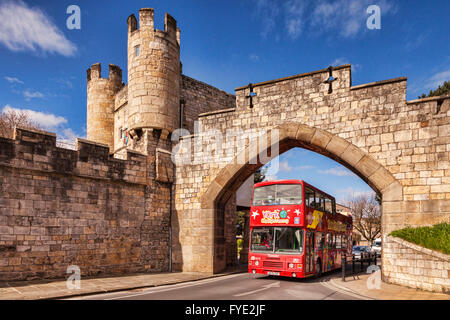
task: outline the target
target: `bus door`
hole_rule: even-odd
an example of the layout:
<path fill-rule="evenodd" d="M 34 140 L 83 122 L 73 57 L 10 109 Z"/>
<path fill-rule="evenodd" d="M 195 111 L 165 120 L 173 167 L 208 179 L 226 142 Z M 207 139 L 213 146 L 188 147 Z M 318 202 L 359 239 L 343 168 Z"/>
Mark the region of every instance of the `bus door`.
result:
<path fill-rule="evenodd" d="M 308 230 L 306 231 L 305 244 L 305 264 L 306 268 L 305 273 L 310 273 L 314 272 L 314 254 L 315 236 L 314 232 Z"/>

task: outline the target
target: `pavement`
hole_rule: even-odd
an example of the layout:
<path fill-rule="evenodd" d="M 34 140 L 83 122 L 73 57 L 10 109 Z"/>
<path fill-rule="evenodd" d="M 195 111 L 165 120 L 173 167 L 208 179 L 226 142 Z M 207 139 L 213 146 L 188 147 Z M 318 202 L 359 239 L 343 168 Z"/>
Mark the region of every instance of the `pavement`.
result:
<path fill-rule="evenodd" d="M 66 280 L 43 280 L 0 282 L 0 300 L 29 300 L 52 299 L 59 299 L 96 294 L 107 293 L 168 285 L 201 280 L 211 278 L 219 277 L 243 271 L 232 270 L 221 274 L 214 274 L 187 272 L 159 273 L 133 274 L 134 275 L 81 279 L 80 282 L 80 289 L 68 289 Z"/>
<path fill-rule="evenodd" d="M 344 283 L 339 275 L 335 275 L 322 282 L 323 285 L 343 293 L 368 300 L 450 300 L 450 295 L 448 294 L 431 292 L 418 289 L 409 288 L 402 286 L 379 281 L 378 283 L 371 278 L 371 274 L 362 273 L 352 276 L 347 276 Z"/>
<path fill-rule="evenodd" d="M 232 274 L 243 273 L 243 269 L 235 269 L 219 274 L 192 273 L 188 272 L 139 274 L 123 276 L 82 279 L 80 289 L 68 289 L 65 280 L 0 282 L 0 300 L 27 300 L 50 299 L 59 299 L 125 291 L 156 287 L 221 277 Z M 322 285 L 336 291 L 356 299 L 379 300 L 450 300 L 450 295 L 424 291 L 381 282 L 378 289 L 369 289 L 367 285 L 368 274 L 363 274 L 347 277 L 345 282 L 341 281 L 338 273 L 334 273 L 319 280 Z M 304 284 L 298 283 L 299 287 Z"/>

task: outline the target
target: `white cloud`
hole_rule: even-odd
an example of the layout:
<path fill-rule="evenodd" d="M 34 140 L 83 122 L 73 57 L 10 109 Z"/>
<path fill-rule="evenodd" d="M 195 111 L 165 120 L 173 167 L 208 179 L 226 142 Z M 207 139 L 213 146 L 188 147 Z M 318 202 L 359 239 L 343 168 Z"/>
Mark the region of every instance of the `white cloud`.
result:
<path fill-rule="evenodd" d="M 23 94 L 27 101 L 28 101 L 32 98 L 43 98 L 44 96 L 41 92 L 35 91 L 31 91 L 28 89 L 24 91 Z"/>
<path fill-rule="evenodd" d="M 253 62 L 259 61 L 259 56 L 255 54 L 250 54 L 249 57 L 250 60 L 255 61 Z"/>
<path fill-rule="evenodd" d="M 4 76 L 6 77 L 4 77 L 9 83 L 13 83 L 24 84 L 24 82 L 15 77 Z"/>
<path fill-rule="evenodd" d="M 340 57 L 338 58 L 337 58 L 328 65 L 330 65 L 335 67 L 338 66 L 349 64 L 351 64 L 352 68 L 352 72 L 354 73 L 358 70 L 359 70 L 361 66 L 358 64 L 352 64 L 349 59 L 348 59 L 344 57 Z"/>
<path fill-rule="evenodd" d="M 255 0 L 256 4 L 256 8 L 255 12 L 261 22 L 262 26 L 261 35 L 263 38 L 267 38 L 268 34 L 273 30 L 276 24 L 275 21 L 280 12 L 279 4 L 272 0 Z"/>
<path fill-rule="evenodd" d="M 330 175 L 341 176 L 339 177 L 346 176 L 355 176 L 355 174 L 348 170 L 343 168 L 337 167 L 333 168 L 332 168 L 324 170 L 318 170 L 318 173 Z"/>
<path fill-rule="evenodd" d="M 22 112 L 28 115 L 31 120 L 40 125 L 43 129 L 48 130 L 54 130 L 63 124 L 67 124 L 67 119 L 63 117 L 52 114 L 26 109 L 15 108 L 10 106 L 11 105 L 7 105 L 3 108 L 2 112 Z"/>
<path fill-rule="evenodd" d="M 428 79 L 425 83 L 424 89 L 427 90 L 432 90 L 436 89 L 446 81 L 450 81 L 450 70 L 446 70 L 435 74 Z"/>
<path fill-rule="evenodd" d="M 72 129 L 65 126 L 69 121 L 64 117 L 60 116 L 54 114 L 41 112 L 28 109 L 24 109 L 12 107 L 10 105 L 6 105 L 1 112 L 21 112 L 26 114 L 32 121 L 40 126 L 44 130 L 56 133 L 58 142 L 60 146 L 68 148 L 73 148 L 73 146 L 77 137 L 86 137 L 85 131 L 82 135 L 78 134 Z"/>
<path fill-rule="evenodd" d="M 294 168 L 297 170 L 306 170 L 313 169 L 316 167 L 309 165 L 301 165 L 303 166 L 298 166 Z"/>
<path fill-rule="evenodd" d="M 279 172 L 289 172 L 293 169 L 292 168 L 289 164 L 288 161 L 281 161 L 279 164 Z"/>
<path fill-rule="evenodd" d="M 59 29 L 43 11 L 36 7 L 30 8 L 27 4 L 20 0 L 14 1 L 9 1 L 0 2 L 0 42 L 9 49 L 13 51 L 30 51 L 35 52 L 40 51 L 44 53 L 56 53 L 65 56 L 73 56 L 77 49 L 76 45 L 67 39 Z"/>
<path fill-rule="evenodd" d="M 347 187 L 349 188 L 341 189 L 337 190 L 336 192 L 338 195 L 338 201 L 342 201 L 348 199 L 356 198 L 362 196 L 374 196 L 375 192 L 371 190 L 357 190 L 351 187 Z"/>
<path fill-rule="evenodd" d="M 261 33 L 264 39 L 274 30 L 279 21 L 283 22 L 288 36 L 295 41 L 302 33 L 306 33 L 310 35 L 319 35 L 325 33 L 333 35 L 337 35 L 346 38 L 352 38 L 366 30 L 366 21 L 370 15 L 365 11 L 369 6 L 373 4 L 373 0 L 289 0 L 280 5 L 280 1 L 272 0 L 257 0 L 257 13 L 262 24 L 263 30 Z M 391 0 L 381 0 L 376 4 L 380 6 L 382 19 L 388 14 L 392 14 L 396 12 L 396 8 Z"/>

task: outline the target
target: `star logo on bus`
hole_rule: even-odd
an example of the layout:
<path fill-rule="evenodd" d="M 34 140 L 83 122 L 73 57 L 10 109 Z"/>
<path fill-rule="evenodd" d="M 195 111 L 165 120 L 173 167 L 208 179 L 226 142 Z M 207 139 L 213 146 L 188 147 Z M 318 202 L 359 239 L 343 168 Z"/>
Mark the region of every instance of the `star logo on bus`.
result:
<path fill-rule="evenodd" d="M 259 215 L 258 211 L 254 211 L 252 212 L 252 216 L 255 220 L 257 215 L 258 217 Z"/>
<path fill-rule="evenodd" d="M 301 212 L 299 211 L 301 210 L 297 209 L 293 212 L 298 216 L 299 216 Z"/>

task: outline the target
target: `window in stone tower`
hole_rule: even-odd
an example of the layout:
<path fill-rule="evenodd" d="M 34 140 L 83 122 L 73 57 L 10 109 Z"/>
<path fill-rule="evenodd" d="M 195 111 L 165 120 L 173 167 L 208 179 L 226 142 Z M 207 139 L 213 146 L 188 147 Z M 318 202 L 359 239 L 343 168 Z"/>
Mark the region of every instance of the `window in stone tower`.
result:
<path fill-rule="evenodd" d="M 138 57 L 140 54 L 140 45 L 137 45 L 137 47 L 136 45 L 134 49 L 135 57 Z"/>

